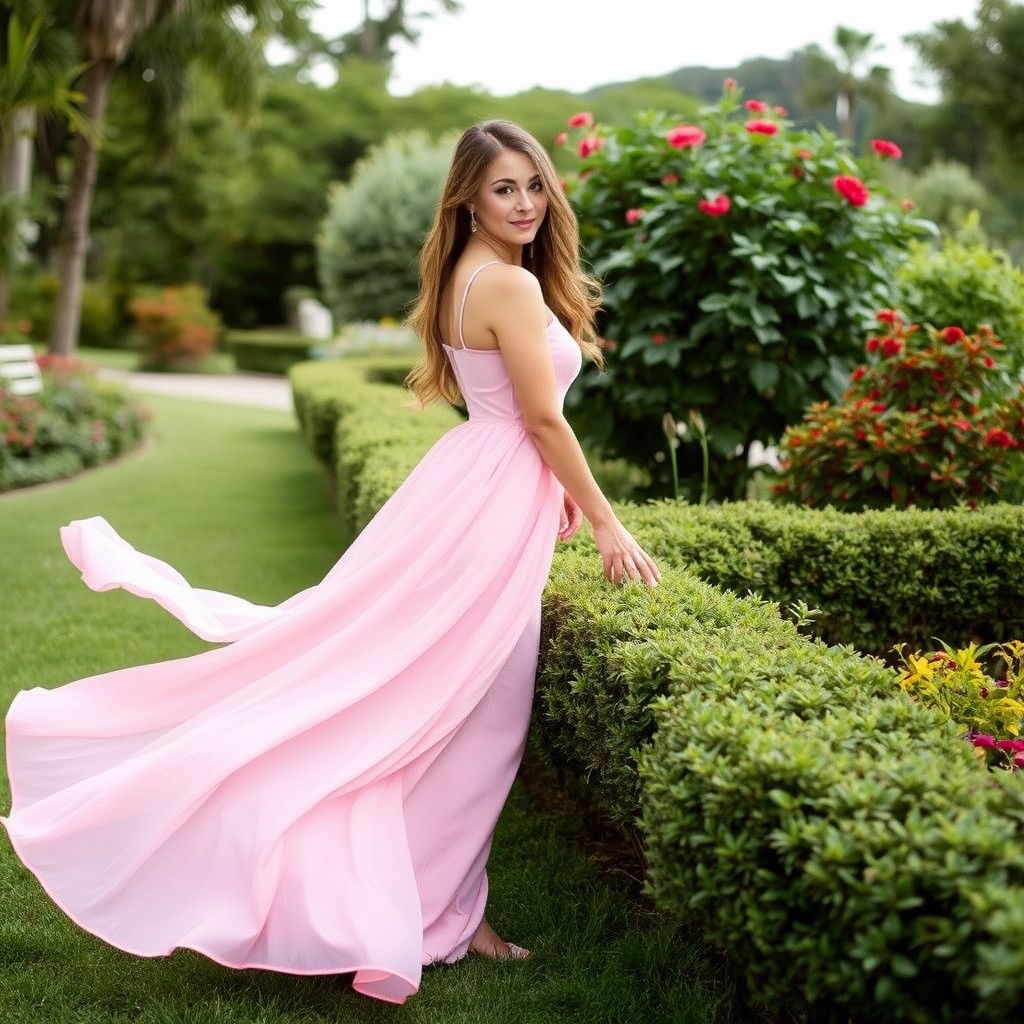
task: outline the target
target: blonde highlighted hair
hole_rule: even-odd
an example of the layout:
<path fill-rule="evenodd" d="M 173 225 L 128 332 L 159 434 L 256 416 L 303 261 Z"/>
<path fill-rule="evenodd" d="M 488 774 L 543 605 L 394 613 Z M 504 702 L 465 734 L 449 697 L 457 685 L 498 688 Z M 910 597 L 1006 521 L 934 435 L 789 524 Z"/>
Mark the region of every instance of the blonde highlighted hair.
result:
<path fill-rule="evenodd" d="M 531 246 L 524 248 L 524 266 L 536 275 L 547 305 L 576 340 L 584 354 L 600 365 L 604 361 L 596 341 L 595 316 L 600 304 L 600 285 L 580 267 L 578 226 L 574 214 L 564 194 L 548 154 L 533 136 L 512 122 L 489 119 L 466 130 L 458 141 L 431 229 L 420 252 L 420 289 L 417 302 L 408 320 L 423 344 L 423 356 L 405 380 L 422 406 L 440 399 L 455 403 L 461 400 L 458 384 L 443 350 L 438 321 L 441 292 L 471 234 L 468 204 L 475 198 L 490 163 L 504 150 L 524 153 L 535 165 L 548 199 L 547 213 Z"/>

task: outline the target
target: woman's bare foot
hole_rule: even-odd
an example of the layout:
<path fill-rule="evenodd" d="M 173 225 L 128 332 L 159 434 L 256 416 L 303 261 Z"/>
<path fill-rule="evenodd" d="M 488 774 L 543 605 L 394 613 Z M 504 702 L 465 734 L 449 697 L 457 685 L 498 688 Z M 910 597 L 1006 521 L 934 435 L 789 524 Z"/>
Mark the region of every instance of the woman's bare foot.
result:
<path fill-rule="evenodd" d="M 485 919 L 482 920 L 470 943 L 470 951 L 495 959 L 525 959 L 530 955 L 529 951 L 512 943 L 508 943 L 501 939 Z"/>

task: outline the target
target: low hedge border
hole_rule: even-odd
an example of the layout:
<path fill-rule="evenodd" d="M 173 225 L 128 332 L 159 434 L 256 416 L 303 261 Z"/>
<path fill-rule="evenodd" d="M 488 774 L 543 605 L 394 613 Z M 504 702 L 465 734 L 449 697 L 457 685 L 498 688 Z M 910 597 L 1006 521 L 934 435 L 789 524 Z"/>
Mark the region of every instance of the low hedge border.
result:
<path fill-rule="evenodd" d="M 282 332 L 262 332 L 230 331 L 227 337 L 227 346 L 233 355 L 238 370 L 279 374 L 286 374 L 291 366 L 309 359 L 315 340 L 301 335 Z"/>
<path fill-rule="evenodd" d="M 828 557 L 896 558 L 901 543 L 923 556 L 929 537 L 942 546 L 942 523 L 959 530 L 958 512 L 924 513 L 913 536 L 873 512 L 858 526 L 842 527 L 840 514 L 812 512 L 788 546 L 784 526 L 802 514 L 769 506 L 708 510 L 656 505 L 621 509 L 626 522 L 669 568 L 657 590 L 609 588 L 601 579 L 590 540 L 578 538 L 558 551 L 546 593 L 534 734 L 561 772 L 585 786 L 591 803 L 621 827 L 640 830 L 647 847 L 650 892 L 658 905 L 695 923 L 729 950 L 754 999 L 791 1012 L 799 999 L 815 1020 L 1006 1022 L 1024 1004 L 1024 792 L 1017 778 L 987 774 L 953 726 L 901 693 L 894 672 L 877 659 L 806 637 L 772 603 L 721 590 L 680 567 L 688 563 L 704 572 L 729 564 L 730 541 L 747 536 L 740 587 L 787 579 L 794 599 L 815 603 L 800 580 L 820 581 Z M 459 419 L 449 408 L 423 414 L 402 408 L 402 392 L 366 378 L 386 370 L 380 359 L 295 369 L 291 371 L 300 420 L 315 449 L 335 467 L 356 525 L 366 521 L 442 431 Z M 1004 541 L 992 541 L 995 560 L 1017 550 L 1013 510 L 982 510 L 961 517 L 993 515 Z M 976 565 L 959 559 L 948 571 L 962 581 L 975 578 Z M 762 513 L 774 523 L 779 532 L 756 527 Z M 773 536 L 785 548 L 785 559 L 770 552 Z M 888 540 L 870 544 L 872 527 Z"/>

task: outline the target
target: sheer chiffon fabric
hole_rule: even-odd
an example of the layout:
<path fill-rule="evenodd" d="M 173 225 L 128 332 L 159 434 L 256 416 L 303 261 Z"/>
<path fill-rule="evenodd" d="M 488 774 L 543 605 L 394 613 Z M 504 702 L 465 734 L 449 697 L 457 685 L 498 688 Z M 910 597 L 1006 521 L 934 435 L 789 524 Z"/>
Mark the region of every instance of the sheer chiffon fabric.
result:
<path fill-rule="evenodd" d="M 464 957 L 487 902 L 486 864 L 493 830 L 522 756 L 536 671 L 540 596 L 550 568 L 563 494 L 525 429 L 500 352 L 448 348 L 470 415 L 434 446 L 321 582 L 272 607 L 191 585 L 170 565 L 134 549 L 100 516 L 72 522 L 60 532 L 66 552 L 92 590 L 120 588 L 157 602 L 202 638 L 225 645 L 188 658 L 132 667 L 17 695 L 5 719 L 13 808 L 3 822 L 17 853 L 56 903 L 79 925 L 113 945 L 145 957 L 188 947 L 232 968 L 256 967 L 299 974 L 354 973 L 354 988 L 367 995 L 399 1004 L 418 989 L 422 965 Z M 562 397 L 581 366 L 579 347 L 555 320 L 547 336 Z"/>

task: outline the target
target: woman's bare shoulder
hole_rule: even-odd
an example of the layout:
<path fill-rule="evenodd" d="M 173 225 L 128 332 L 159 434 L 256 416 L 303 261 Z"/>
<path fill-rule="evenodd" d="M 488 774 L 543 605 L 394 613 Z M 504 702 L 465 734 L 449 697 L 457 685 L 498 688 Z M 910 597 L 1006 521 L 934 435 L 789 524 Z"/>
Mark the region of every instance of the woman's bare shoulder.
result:
<path fill-rule="evenodd" d="M 520 266 L 509 264 L 497 264 L 489 267 L 477 277 L 474 288 L 480 290 L 481 296 L 493 301 L 504 303 L 526 303 L 543 305 L 543 297 L 539 282 L 531 272 Z"/>

